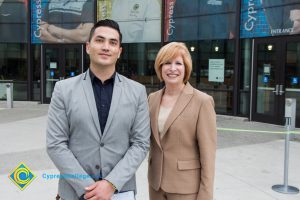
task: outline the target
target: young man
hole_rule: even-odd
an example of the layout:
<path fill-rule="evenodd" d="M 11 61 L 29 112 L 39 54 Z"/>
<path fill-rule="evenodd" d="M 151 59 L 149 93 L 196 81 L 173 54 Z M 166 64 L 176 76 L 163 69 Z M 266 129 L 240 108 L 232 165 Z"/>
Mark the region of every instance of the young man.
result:
<path fill-rule="evenodd" d="M 116 72 L 116 63 L 122 51 L 121 44 L 122 36 L 118 25 L 115 21 L 106 19 L 97 22 L 91 30 L 89 40 L 86 44 L 86 51 L 90 57 L 90 68 L 83 74 L 56 83 L 49 108 L 47 134 L 47 150 L 50 157 L 60 172 L 62 177 L 59 181 L 59 194 L 62 199 L 79 199 L 109 200 L 115 192 L 136 191 L 135 172 L 148 153 L 150 132 L 148 105 L 145 87 L 138 83 L 128 79 Z"/>

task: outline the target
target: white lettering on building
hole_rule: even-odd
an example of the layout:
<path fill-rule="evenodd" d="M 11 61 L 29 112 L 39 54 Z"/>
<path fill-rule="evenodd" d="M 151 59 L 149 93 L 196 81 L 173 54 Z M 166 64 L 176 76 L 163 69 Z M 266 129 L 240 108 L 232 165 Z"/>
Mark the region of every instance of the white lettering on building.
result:
<path fill-rule="evenodd" d="M 293 32 L 293 28 L 287 28 L 283 29 L 271 29 L 271 33 L 272 35 L 283 34 L 292 33 Z"/>
<path fill-rule="evenodd" d="M 170 1 L 168 7 L 168 16 L 169 26 L 167 32 L 168 35 L 172 35 L 175 28 L 175 22 L 173 18 L 174 10 L 174 1 Z"/>
<path fill-rule="evenodd" d="M 36 0 L 36 22 L 37 28 L 34 32 L 34 36 L 38 38 L 41 36 L 41 28 L 40 24 L 41 26 L 42 11 L 42 7 L 41 0 Z"/>
<path fill-rule="evenodd" d="M 246 23 L 245 22 L 244 26 L 247 31 L 251 31 L 254 27 L 255 23 L 257 19 L 254 15 L 258 12 L 255 10 L 255 6 L 253 0 L 249 0 L 248 5 L 248 9 L 247 11 L 248 15 L 248 19 Z"/>

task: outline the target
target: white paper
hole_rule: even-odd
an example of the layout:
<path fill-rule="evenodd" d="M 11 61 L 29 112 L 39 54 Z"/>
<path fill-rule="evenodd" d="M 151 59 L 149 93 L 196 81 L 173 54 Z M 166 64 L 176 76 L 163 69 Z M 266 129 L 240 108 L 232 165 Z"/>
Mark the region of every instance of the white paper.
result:
<path fill-rule="evenodd" d="M 135 200 L 134 193 L 133 191 L 129 191 L 127 192 L 123 192 L 112 195 L 114 196 L 110 199 L 113 200 Z"/>
<path fill-rule="evenodd" d="M 223 59 L 209 59 L 209 71 L 208 78 L 209 82 L 224 82 L 224 76 L 225 60 Z"/>
<path fill-rule="evenodd" d="M 57 69 L 57 62 L 50 62 L 50 69 Z"/>

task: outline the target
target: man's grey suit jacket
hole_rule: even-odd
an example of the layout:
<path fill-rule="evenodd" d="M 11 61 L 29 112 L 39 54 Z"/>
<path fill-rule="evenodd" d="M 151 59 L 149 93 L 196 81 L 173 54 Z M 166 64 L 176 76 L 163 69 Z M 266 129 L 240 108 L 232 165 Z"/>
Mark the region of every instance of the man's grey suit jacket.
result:
<path fill-rule="evenodd" d="M 94 183 L 98 178 L 101 170 L 103 178 L 111 182 L 117 187 L 118 191 L 136 190 L 135 173 L 137 169 L 147 154 L 149 147 L 150 128 L 149 115 L 146 90 L 144 86 L 121 75 L 116 73 L 112 98 L 108 119 L 103 134 L 101 131 L 98 116 L 89 70 L 88 69 L 85 73 L 56 83 L 52 97 L 48 113 L 47 136 L 46 138 L 48 154 L 62 175 L 60 176 L 58 192 L 62 199 L 71 200 L 76 200 L 85 193 L 84 188 Z"/>

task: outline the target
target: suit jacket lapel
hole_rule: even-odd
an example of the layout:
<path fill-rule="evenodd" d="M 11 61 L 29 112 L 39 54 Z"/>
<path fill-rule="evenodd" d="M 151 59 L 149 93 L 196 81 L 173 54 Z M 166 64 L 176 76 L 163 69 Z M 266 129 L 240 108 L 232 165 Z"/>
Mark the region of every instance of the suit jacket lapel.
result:
<path fill-rule="evenodd" d="M 188 83 L 187 83 L 182 92 L 178 98 L 175 104 L 166 121 L 164 127 L 162 134 L 162 138 L 164 137 L 169 128 L 175 120 L 177 118 L 187 105 L 191 99 L 193 95 L 193 87 Z"/>
<path fill-rule="evenodd" d="M 122 82 L 118 73 L 116 73 L 114 84 L 113 92 L 112 97 L 109 113 L 105 127 L 102 139 L 105 136 L 108 130 L 113 119 L 115 113 L 119 105 L 119 101 L 122 93 Z"/>
<path fill-rule="evenodd" d="M 152 97 L 155 98 L 151 101 L 152 103 L 151 109 L 153 109 L 149 112 L 153 113 L 151 115 L 151 129 L 154 137 L 156 141 L 160 148 L 161 148 L 160 140 L 160 136 L 158 130 L 158 117 L 160 106 L 162 96 L 164 89 L 162 89 L 157 93 L 158 94 Z"/>
<path fill-rule="evenodd" d="M 98 115 L 95 99 L 92 85 L 89 73 L 89 69 L 88 69 L 83 76 L 83 78 L 82 83 L 86 99 L 88 103 L 89 109 L 91 113 L 94 123 L 97 129 L 99 135 L 101 136 L 101 132 Z"/>

